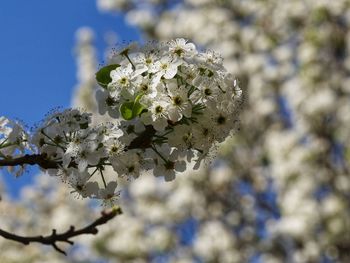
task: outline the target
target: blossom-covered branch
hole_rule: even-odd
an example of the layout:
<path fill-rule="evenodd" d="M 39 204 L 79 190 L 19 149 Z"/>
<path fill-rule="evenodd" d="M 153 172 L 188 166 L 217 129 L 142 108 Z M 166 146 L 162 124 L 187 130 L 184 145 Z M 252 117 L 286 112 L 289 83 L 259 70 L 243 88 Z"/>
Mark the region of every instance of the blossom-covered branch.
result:
<path fill-rule="evenodd" d="M 67 253 L 57 246 L 56 242 L 63 242 L 72 245 L 75 243 L 69 239 L 77 236 L 86 234 L 90 234 L 97 235 L 98 231 L 97 227 L 106 223 L 111 220 L 116 216 L 121 214 L 122 210 L 118 207 L 113 209 L 109 211 L 102 211 L 101 216 L 89 225 L 83 228 L 76 230 L 74 226 L 71 226 L 65 233 L 58 234 L 55 229 L 52 230 L 52 234 L 47 236 L 29 236 L 27 237 L 14 234 L 1 229 L 0 230 L 0 236 L 5 238 L 11 240 L 27 245 L 34 242 L 40 243 L 46 245 L 52 246 L 54 249 L 65 255 Z"/>
<path fill-rule="evenodd" d="M 223 65 L 223 61 L 219 54 L 211 50 L 202 52 L 197 50 L 194 44 L 180 38 L 163 43 L 152 42 L 144 46 L 130 45 L 114 53 L 109 64 L 101 68 L 96 74 L 96 80 L 101 87 L 95 94 L 100 115 L 108 114 L 110 122 L 97 124 L 92 120 L 92 115 L 79 109 L 70 109 L 50 114 L 31 133 L 27 132 L 20 123 L 0 117 L 0 166 L 20 166 L 37 164 L 52 175 L 59 176 L 73 188 L 82 198 L 90 197 L 110 202 L 116 201 L 120 191 L 116 191 L 120 177 L 129 180 L 137 178 L 142 174 L 151 172 L 156 176 L 162 176 L 167 181 L 173 180 L 178 173 L 190 169 L 196 169 L 205 161 L 210 161 L 215 154 L 217 146 L 233 133 L 237 126 L 243 99 L 242 91 L 233 75 L 227 72 Z M 112 169 L 119 175 L 107 181 L 104 174 L 107 169 Z"/>

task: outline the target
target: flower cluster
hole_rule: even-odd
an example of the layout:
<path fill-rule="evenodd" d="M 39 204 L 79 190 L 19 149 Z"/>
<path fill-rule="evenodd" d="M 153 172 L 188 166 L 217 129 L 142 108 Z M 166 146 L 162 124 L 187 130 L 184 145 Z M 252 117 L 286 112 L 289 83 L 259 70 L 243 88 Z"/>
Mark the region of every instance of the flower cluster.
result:
<path fill-rule="evenodd" d="M 111 60 L 112 64 L 101 69 L 97 74 L 97 81 L 103 88 L 96 92 L 100 115 L 108 112 L 111 118 L 119 117 L 124 120 L 120 127 L 124 133 L 121 139 L 128 149 L 135 149 L 139 157 L 144 160 L 156 176 L 164 176 L 166 180 L 173 180 L 177 171 L 184 171 L 188 163 L 193 162 L 196 169 L 200 163 L 213 149 L 217 143 L 224 141 L 237 126 L 237 120 L 242 100 L 242 92 L 233 76 L 227 72 L 223 66 L 221 57 L 213 51 L 199 52 L 193 43 L 189 43 L 184 39 L 177 39 L 164 43 L 152 43 L 142 47 L 131 45 L 114 54 Z"/>
<path fill-rule="evenodd" d="M 0 157 L 12 156 L 13 157 L 16 155 L 20 155 L 24 153 L 27 144 L 26 144 L 28 136 L 23 127 L 19 122 L 10 120 L 0 115 Z"/>
<path fill-rule="evenodd" d="M 77 109 L 69 109 L 62 112 L 50 114 L 34 134 L 31 141 L 36 147 L 39 153 L 45 156 L 46 160 L 53 162 L 57 165 L 48 170 L 50 174 L 61 176 L 62 180 L 66 182 L 73 187 L 74 191 L 83 197 L 88 197 L 109 200 L 114 199 L 119 193 L 115 191 L 117 186 L 116 182 L 106 183 L 103 173 L 106 166 L 110 165 L 114 158 L 124 152 L 124 145 L 117 139 L 121 134 L 120 130 L 114 125 L 110 123 L 93 126 L 91 123 L 91 114 L 85 113 Z M 97 174 L 101 175 L 96 178 Z M 103 183 L 103 187 L 99 186 Z"/>

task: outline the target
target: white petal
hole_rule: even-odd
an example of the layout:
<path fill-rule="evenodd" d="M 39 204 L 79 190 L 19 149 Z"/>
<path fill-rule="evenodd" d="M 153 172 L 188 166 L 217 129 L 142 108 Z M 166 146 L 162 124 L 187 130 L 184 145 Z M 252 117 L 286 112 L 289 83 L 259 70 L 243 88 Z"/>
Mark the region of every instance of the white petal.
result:
<path fill-rule="evenodd" d="M 177 71 L 177 66 L 171 65 L 170 66 L 166 71 L 164 75 L 164 78 L 167 79 L 171 79 L 176 75 Z"/>
<path fill-rule="evenodd" d="M 85 169 L 86 171 L 86 169 L 88 165 L 88 163 L 86 159 L 81 159 L 78 164 L 78 168 L 79 172 L 83 172 Z"/>

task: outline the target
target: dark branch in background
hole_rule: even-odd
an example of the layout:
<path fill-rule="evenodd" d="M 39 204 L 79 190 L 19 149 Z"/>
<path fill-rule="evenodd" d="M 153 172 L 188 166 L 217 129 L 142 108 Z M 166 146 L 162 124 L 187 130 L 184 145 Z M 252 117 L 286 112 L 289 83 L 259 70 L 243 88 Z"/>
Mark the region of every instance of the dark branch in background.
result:
<path fill-rule="evenodd" d="M 48 236 L 44 236 L 40 235 L 41 236 L 26 237 L 13 234 L 0 229 L 0 236 L 5 238 L 11 240 L 27 245 L 34 242 L 52 246 L 55 250 L 65 255 L 66 255 L 66 252 L 59 248 L 56 243 L 59 242 L 64 242 L 73 245 L 74 241 L 68 240 L 74 237 L 85 234 L 91 234 L 96 235 L 98 232 L 97 226 L 103 225 L 112 219 L 116 216 L 122 214 L 122 210 L 118 207 L 113 209 L 110 211 L 102 211 L 100 218 L 99 218 L 89 225 L 76 231 L 74 226 L 71 226 L 69 230 L 61 234 L 57 234 L 55 229 L 52 230 L 52 234 Z"/>

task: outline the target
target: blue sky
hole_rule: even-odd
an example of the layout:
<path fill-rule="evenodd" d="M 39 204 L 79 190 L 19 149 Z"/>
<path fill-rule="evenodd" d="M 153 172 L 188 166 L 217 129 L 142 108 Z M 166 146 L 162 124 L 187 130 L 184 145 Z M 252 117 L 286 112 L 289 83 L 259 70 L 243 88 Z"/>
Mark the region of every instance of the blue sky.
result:
<path fill-rule="evenodd" d="M 76 83 L 76 67 L 73 52 L 75 41 L 75 33 L 77 29 L 83 26 L 91 27 L 96 32 L 96 44 L 101 54 L 104 46 L 103 37 L 105 32 L 115 31 L 121 40 L 139 40 L 139 34 L 137 30 L 126 25 L 122 15 L 103 14 L 98 12 L 95 0 L 68 0 L 54 1 L 34 0 L 28 1 L 12 0 L 2 2 L 0 10 L 0 32 L 1 36 L 0 47 L 0 76 L 1 90 L 0 116 L 4 115 L 10 118 L 17 118 L 22 120 L 30 126 L 40 121 L 49 110 L 58 106 L 66 108 L 70 106 L 73 88 Z M 32 169 L 29 173 L 18 179 L 14 179 L 8 174 L 2 174 L 11 193 L 17 196 L 18 190 L 21 186 L 30 182 L 37 169 Z"/>

